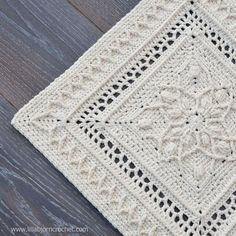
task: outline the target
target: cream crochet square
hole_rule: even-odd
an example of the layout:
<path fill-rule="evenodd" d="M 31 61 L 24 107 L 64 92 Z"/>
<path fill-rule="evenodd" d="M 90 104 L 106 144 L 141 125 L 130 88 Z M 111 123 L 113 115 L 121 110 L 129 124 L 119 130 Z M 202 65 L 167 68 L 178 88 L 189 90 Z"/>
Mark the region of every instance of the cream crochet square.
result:
<path fill-rule="evenodd" d="M 236 98 L 236 50 L 236 0 L 143 0 L 138 6 L 102 38 L 69 69 L 26 105 L 15 116 L 11 123 L 67 177 L 98 209 L 106 218 L 126 236 L 213 236 L 236 235 Z"/>

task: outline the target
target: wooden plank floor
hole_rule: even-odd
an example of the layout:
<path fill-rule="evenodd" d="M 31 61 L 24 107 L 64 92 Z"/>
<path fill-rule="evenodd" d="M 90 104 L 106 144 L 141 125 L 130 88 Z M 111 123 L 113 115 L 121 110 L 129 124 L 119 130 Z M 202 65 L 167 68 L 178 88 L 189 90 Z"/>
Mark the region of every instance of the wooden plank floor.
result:
<path fill-rule="evenodd" d="M 0 0 L 0 235 L 39 235 L 38 233 L 27 233 L 15 234 L 11 231 L 11 227 L 37 226 L 42 227 L 88 227 L 88 232 L 79 234 L 44 233 L 40 235 L 70 235 L 113 236 L 121 235 L 62 175 L 21 135 L 9 124 L 14 113 L 51 82 L 68 68 L 92 45 L 123 16 L 137 4 L 140 0 L 39 0 L 35 1 L 29 0 Z"/>

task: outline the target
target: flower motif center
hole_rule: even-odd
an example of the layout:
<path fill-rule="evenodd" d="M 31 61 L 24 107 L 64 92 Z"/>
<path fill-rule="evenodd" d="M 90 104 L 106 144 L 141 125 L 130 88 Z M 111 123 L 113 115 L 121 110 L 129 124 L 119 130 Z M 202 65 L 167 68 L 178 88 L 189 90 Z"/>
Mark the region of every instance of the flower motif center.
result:
<path fill-rule="evenodd" d="M 192 129 L 192 131 L 196 131 L 197 132 L 201 130 L 205 127 L 206 121 L 206 117 L 205 119 L 204 115 L 197 111 L 196 112 L 190 115 L 186 118 L 186 122 L 185 122 L 187 126 L 189 126 L 190 129 Z"/>

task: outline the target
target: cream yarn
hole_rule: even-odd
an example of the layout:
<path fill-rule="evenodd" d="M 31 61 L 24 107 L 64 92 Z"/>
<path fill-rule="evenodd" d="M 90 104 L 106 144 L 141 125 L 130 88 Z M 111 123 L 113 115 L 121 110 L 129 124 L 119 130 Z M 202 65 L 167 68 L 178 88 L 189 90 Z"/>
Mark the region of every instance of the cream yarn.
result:
<path fill-rule="evenodd" d="M 236 63 L 236 6 L 234 0 L 143 0 L 138 6 L 102 38 L 69 69 L 19 111 L 11 123 L 25 136 L 99 209 L 106 218 L 126 236 L 167 236 L 171 235 L 182 236 L 213 236 L 236 235 L 236 160 L 236 75 L 235 71 Z"/>

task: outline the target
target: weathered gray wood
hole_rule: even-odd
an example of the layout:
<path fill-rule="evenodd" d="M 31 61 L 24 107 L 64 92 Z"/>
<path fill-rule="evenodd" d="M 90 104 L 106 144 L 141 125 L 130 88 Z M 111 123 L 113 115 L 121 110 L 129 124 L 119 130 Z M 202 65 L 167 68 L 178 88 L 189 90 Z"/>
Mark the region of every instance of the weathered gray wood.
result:
<path fill-rule="evenodd" d="M 65 177 L 56 170 L 43 155 L 39 153 L 36 149 L 11 126 L 9 122 L 16 110 L 0 95 L 0 189 L 0 235 L 5 234 L 10 235 L 10 227 L 24 227 L 28 226 L 51 227 L 82 227 L 87 225 L 89 229 L 88 233 L 80 234 L 82 235 L 105 236 L 121 235 L 110 224 L 79 192 L 74 186 L 67 181 Z M 56 235 L 47 233 L 46 235 Z"/>
<path fill-rule="evenodd" d="M 33 226 L 50 227 L 71 226 L 82 227 L 86 225 L 89 227 L 89 232 L 84 234 L 66 234 L 68 235 L 115 236 L 121 235 L 79 192 L 75 187 L 67 181 L 65 177 L 54 168 L 45 157 L 41 154 L 21 135 L 9 124 L 15 112 L 77 60 L 90 46 L 94 44 L 101 35 L 110 28 L 123 16 L 133 8 L 140 0 L 68 0 L 39 0 L 35 1 L 27 0 L 0 0 L 0 235 L 15 235 L 10 231 L 10 227 L 20 227 Z M 18 235 L 40 235 L 31 233 L 15 234 Z M 61 235 L 45 233 L 42 235 Z"/>
<path fill-rule="evenodd" d="M 108 31 L 112 26 L 116 23 L 140 2 L 140 0 L 68 0 L 73 6 L 81 12 L 93 22 L 97 25 L 96 26 L 104 32 Z"/>
<path fill-rule="evenodd" d="M 102 32 L 81 14 L 65 0 L 39 0 L 35 1 L 25 0 L 0 0 L 0 75 L 1 79 L 0 92 L 5 97 L 18 109 L 22 106 L 70 66 L 102 35 Z"/>

